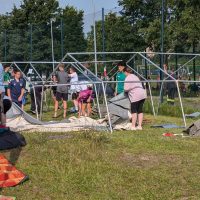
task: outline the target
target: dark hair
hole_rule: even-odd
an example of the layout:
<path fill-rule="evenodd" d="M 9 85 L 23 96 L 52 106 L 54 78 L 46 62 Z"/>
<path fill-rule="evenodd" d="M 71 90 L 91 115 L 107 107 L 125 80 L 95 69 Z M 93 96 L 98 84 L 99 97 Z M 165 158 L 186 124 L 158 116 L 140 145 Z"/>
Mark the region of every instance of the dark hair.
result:
<path fill-rule="evenodd" d="M 4 70 L 9 67 L 10 69 L 10 65 L 5 65 L 3 66 Z"/>
<path fill-rule="evenodd" d="M 19 71 L 20 73 L 20 70 L 16 68 L 13 69 L 14 74 L 18 73 Z"/>
<path fill-rule="evenodd" d="M 124 70 L 124 72 L 131 73 L 134 71 L 129 67 L 125 67 Z"/>
<path fill-rule="evenodd" d="M 72 66 L 68 69 L 71 69 L 74 73 L 76 71 L 74 67 Z"/>
<path fill-rule="evenodd" d="M 122 66 L 126 67 L 126 63 L 122 61 L 121 61 L 117 64 L 118 68 L 120 66 Z"/>

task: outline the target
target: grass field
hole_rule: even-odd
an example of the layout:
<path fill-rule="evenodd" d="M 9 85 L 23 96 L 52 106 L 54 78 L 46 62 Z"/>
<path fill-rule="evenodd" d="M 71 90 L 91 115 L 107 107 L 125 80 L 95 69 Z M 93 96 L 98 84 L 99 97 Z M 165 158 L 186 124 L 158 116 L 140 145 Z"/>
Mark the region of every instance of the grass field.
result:
<path fill-rule="evenodd" d="M 143 131 L 139 131 L 114 132 L 113 134 L 96 132 L 62 133 L 47 133 L 43 134 L 37 133 L 24 133 L 28 144 L 21 152 L 19 158 L 16 163 L 16 166 L 30 177 L 30 180 L 21 185 L 14 188 L 3 189 L 1 193 L 5 195 L 17 197 L 17 200 L 76 200 L 89 200 L 125 199 L 142 200 L 154 199 L 169 200 L 175 199 L 182 200 L 200 199 L 200 138 L 183 138 L 179 136 L 171 138 L 170 139 L 161 135 L 169 130 L 149 128 L 151 123 L 160 123 L 168 121 L 175 122 L 181 125 L 181 118 L 164 117 L 152 118 L 149 114 L 146 117 L 146 124 Z M 172 129 L 173 133 L 181 133 L 181 129 Z M 56 138 L 51 136 L 59 136 L 65 134 L 65 138 Z M 9 152 L 5 152 L 6 155 L 9 159 Z"/>

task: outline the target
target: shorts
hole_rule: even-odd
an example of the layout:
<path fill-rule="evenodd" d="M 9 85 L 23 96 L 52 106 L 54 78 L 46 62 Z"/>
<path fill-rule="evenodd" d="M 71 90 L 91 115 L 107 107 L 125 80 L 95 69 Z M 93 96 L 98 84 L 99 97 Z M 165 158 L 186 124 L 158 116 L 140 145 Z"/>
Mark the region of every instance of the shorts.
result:
<path fill-rule="evenodd" d="M 72 92 L 72 100 L 77 100 L 77 99 L 79 95 L 79 93 L 78 92 L 74 92 L 73 94 Z"/>
<path fill-rule="evenodd" d="M 131 112 L 132 114 L 136 113 L 141 114 L 139 113 L 143 113 L 143 107 L 145 100 L 145 99 L 135 102 L 132 102 L 131 105 Z"/>
<path fill-rule="evenodd" d="M 56 92 L 56 100 L 59 101 L 64 100 L 62 101 L 67 101 L 68 99 L 68 93 L 64 93 Z"/>
<path fill-rule="evenodd" d="M 4 99 L 3 101 L 4 113 L 5 115 L 10 108 L 11 108 L 12 104 L 12 103 L 9 99 Z"/>
<path fill-rule="evenodd" d="M 26 96 L 24 95 L 22 99 L 22 105 L 25 105 L 26 103 Z"/>
<path fill-rule="evenodd" d="M 87 102 L 87 100 L 83 100 L 82 103 L 86 104 L 91 103 L 93 103 L 93 100 L 90 100 L 90 102 Z"/>

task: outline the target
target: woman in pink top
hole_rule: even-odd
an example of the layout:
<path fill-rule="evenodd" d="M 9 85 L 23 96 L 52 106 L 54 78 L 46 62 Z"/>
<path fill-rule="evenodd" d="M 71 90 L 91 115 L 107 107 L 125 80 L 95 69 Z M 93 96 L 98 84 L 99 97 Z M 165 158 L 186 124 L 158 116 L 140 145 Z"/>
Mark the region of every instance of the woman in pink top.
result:
<path fill-rule="evenodd" d="M 124 87 L 124 91 L 129 93 L 128 94 L 129 98 L 131 102 L 131 106 L 132 122 L 132 130 L 142 130 L 143 114 L 143 107 L 146 97 L 147 99 L 146 91 L 143 87 L 143 86 L 140 80 L 136 75 L 132 74 L 132 70 L 129 68 L 127 67 L 124 69 L 126 77 Z M 136 128 L 136 123 L 138 117 L 138 125 Z"/>

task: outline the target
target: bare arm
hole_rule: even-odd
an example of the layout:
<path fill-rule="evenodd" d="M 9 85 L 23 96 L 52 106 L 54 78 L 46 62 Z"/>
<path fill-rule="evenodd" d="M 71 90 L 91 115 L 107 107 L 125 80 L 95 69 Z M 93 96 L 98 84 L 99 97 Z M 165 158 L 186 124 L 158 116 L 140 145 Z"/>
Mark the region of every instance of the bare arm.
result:
<path fill-rule="evenodd" d="M 23 87 L 21 90 L 21 93 L 18 99 L 18 101 L 22 101 L 22 99 L 24 95 L 25 89 Z"/>
<path fill-rule="evenodd" d="M 11 99 L 11 92 L 9 87 L 7 90 L 8 97 Z"/>

